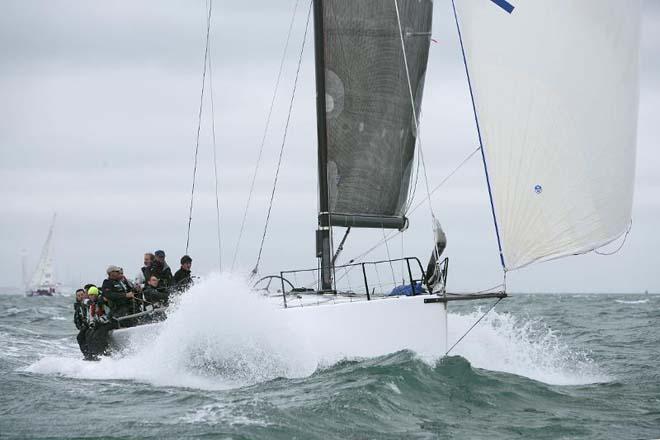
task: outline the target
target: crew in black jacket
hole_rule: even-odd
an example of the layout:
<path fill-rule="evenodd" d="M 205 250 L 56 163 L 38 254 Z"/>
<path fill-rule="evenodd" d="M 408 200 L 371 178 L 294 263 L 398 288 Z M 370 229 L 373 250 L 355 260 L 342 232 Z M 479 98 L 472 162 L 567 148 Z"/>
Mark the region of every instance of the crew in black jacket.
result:
<path fill-rule="evenodd" d="M 192 259 L 189 255 L 185 255 L 180 259 L 181 267 L 174 275 L 173 278 L 175 288 L 181 291 L 184 291 L 188 289 L 192 283 L 191 270 L 192 263 Z"/>
<path fill-rule="evenodd" d="M 74 313 L 74 324 L 78 330 L 83 330 L 87 325 L 87 308 L 84 302 L 85 289 L 79 289 L 75 292 Z"/>
<path fill-rule="evenodd" d="M 155 258 L 152 263 L 150 275 L 153 274 L 157 276 L 160 281 L 159 287 L 168 287 L 172 285 L 173 276 L 171 270 L 169 266 L 165 260 L 165 252 L 162 250 L 158 250 L 154 252 Z"/>
<path fill-rule="evenodd" d="M 123 277 L 122 269 L 120 267 L 111 265 L 107 269 L 108 278 L 103 282 L 101 290 L 104 298 L 109 302 L 111 313 L 111 317 L 116 318 L 128 315 L 133 312 L 134 304 L 134 293 L 130 291 L 128 285 L 122 281 Z"/>
<path fill-rule="evenodd" d="M 168 305 L 169 293 L 167 290 L 159 286 L 159 280 L 156 275 L 151 275 L 144 289 L 143 288 L 143 293 L 145 300 L 154 305 L 155 307 L 166 306 Z"/>

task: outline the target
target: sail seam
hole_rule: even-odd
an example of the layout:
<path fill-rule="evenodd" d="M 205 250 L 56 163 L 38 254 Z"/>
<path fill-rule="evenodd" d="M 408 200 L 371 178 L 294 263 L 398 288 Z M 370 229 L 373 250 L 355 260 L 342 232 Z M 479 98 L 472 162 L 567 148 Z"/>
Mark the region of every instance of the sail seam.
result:
<path fill-rule="evenodd" d="M 465 71 L 469 90 L 478 137 L 485 174 L 489 198 L 496 234 L 501 265 L 506 273 L 507 268 L 505 263 L 498 224 L 495 209 L 493 196 L 485 153 L 482 138 L 481 132 L 471 80 L 464 46 L 457 12 L 455 4 L 455 0 L 452 0 L 452 6 L 458 34 Z"/>

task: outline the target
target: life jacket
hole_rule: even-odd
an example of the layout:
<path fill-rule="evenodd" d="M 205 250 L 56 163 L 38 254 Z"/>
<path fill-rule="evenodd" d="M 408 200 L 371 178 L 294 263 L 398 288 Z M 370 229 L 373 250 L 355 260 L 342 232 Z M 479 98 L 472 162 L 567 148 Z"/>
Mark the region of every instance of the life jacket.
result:
<path fill-rule="evenodd" d="M 107 321 L 109 313 L 109 309 L 102 298 L 99 297 L 95 300 L 90 300 L 89 309 L 89 321 Z"/>

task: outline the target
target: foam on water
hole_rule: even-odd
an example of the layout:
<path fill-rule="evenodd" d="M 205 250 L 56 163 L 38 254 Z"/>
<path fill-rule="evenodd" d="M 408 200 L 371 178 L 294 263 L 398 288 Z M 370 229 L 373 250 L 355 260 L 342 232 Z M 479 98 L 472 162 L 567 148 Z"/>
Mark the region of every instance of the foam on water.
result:
<path fill-rule="evenodd" d="M 622 304 L 645 304 L 649 302 L 649 300 L 647 299 L 644 299 L 640 300 L 615 300 L 615 302 Z"/>
<path fill-rule="evenodd" d="M 586 352 L 572 348 L 563 343 L 559 335 L 540 321 L 524 320 L 509 314 L 492 311 L 452 350 L 452 355 L 459 355 L 469 360 L 472 365 L 479 368 L 510 373 L 526 377 L 552 385 L 577 385 L 607 382 L 611 380 L 591 359 Z M 449 337 L 450 345 L 466 332 L 473 323 L 483 314 L 480 310 L 466 315 L 449 314 Z"/>
<path fill-rule="evenodd" d="M 216 274 L 203 279 L 174 304 L 167 320 L 145 339 L 137 341 L 131 351 L 95 362 L 85 362 L 69 348 L 66 356 L 47 356 L 28 367 L 27 371 L 44 374 L 55 374 L 78 378 L 111 380 L 116 379 L 137 380 L 160 386 L 177 386 L 207 389 L 222 389 L 251 384 L 279 377 L 306 377 L 321 367 L 329 366 L 339 361 L 336 350 L 322 346 L 312 346 L 301 334 L 305 330 L 293 328 L 287 320 L 287 313 L 259 296 L 253 294 L 243 280 L 227 274 Z M 510 315 L 492 311 L 451 353 L 469 359 L 474 367 L 516 374 L 551 384 L 568 385 L 602 382 L 607 380 L 586 354 L 568 348 L 556 334 L 542 324 L 520 320 Z M 468 315 L 449 314 L 449 343 L 458 339 L 481 314 L 476 312 Z M 431 353 L 418 353 L 423 360 L 433 362 L 438 360 L 442 352 L 441 341 Z M 415 339 L 428 338 L 429 342 L 438 341 L 437 334 L 416 334 Z M 373 347 L 365 347 L 365 354 L 373 355 Z"/>
<path fill-rule="evenodd" d="M 183 416 L 178 420 L 182 423 L 197 424 L 202 423 L 212 425 L 220 424 L 233 426 L 234 425 L 250 425 L 264 427 L 269 425 L 267 421 L 260 418 L 251 417 L 250 414 L 240 413 L 235 406 L 220 402 L 217 403 L 205 405 Z"/>
<path fill-rule="evenodd" d="M 92 379 L 128 379 L 148 382 L 161 386 L 178 386 L 208 389 L 224 389 L 258 382 L 278 377 L 304 377 L 313 373 L 318 365 L 311 352 L 279 316 L 277 309 L 262 297 L 252 294 L 244 281 L 227 274 L 207 276 L 174 304 L 168 318 L 162 325 L 154 327 L 154 334 L 136 341 L 129 351 L 97 362 L 87 362 L 71 358 L 47 357 L 28 367 L 27 371 Z"/>

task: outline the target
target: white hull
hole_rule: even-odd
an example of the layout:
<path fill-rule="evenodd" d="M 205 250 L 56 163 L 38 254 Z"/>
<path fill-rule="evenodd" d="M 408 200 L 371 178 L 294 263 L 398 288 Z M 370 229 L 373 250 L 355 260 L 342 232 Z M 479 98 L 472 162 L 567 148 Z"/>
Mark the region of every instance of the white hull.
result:
<path fill-rule="evenodd" d="M 447 316 L 445 302 L 425 303 L 424 299 L 437 298 L 434 294 L 410 297 L 399 297 L 381 298 L 370 301 L 352 301 L 339 297 L 331 302 L 293 307 L 279 309 L 276 313 L 280 313 L 290 329 L 309 347 L 323 347 L 323 352 L 331 358 L 344 357 L 371 357 L 408 349 L 418 353 L 438 355 L 444 353 L 447 347 Z M 156 323 L 135 327 L 115 330 L 110 334 L 112 347 L 124 349 L 141 346 L 157 336 L 160 330 L 167 323 Z M 420 334 L 433 334 L 435 338 L 419 337 Z"/>

